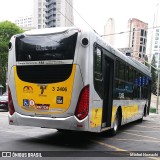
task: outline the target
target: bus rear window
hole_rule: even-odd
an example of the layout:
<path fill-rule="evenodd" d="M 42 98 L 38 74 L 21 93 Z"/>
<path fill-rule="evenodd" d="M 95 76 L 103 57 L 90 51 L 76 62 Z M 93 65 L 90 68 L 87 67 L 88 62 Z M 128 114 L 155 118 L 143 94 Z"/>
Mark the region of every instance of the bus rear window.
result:
<path fill-rule="evenodd" d="M 74 56 L 77 38 L 78 33 L 76 31 L 76 33 L 71 32 L 69 33 L 63 33 L 46 35 L 28 36 L 22 35 L 16 38 L 16 61 L 35 61 L 54 60 L 69 60 L 74 59 Z"/>

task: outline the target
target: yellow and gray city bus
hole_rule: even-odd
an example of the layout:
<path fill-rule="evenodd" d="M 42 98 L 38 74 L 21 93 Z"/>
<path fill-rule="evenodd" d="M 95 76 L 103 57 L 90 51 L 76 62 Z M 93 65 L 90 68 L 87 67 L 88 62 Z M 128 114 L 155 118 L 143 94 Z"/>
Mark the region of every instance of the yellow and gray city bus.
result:
<path fill-rule="evenodd" d="M 151 74 L 146 66 L 131 58 L 125 55 L 105 42 L 95 31 L 82 30 L 72 27 L 58 27 L 56 28 L 43 29 L 27 31 L 22 34 L 16 35 L 12 37 L 9 46 L 8 72 L 9 114 L 9 124 L 14 125 L 35 126 L 39 127 L 54 128 L 58 130 L 73 130 L 80 131 L 101 132 L 109 129 L 114 136 L 120 126 L 135 120 L 141 119 L 149 113 L 150 104 L 151 82 Z"/>

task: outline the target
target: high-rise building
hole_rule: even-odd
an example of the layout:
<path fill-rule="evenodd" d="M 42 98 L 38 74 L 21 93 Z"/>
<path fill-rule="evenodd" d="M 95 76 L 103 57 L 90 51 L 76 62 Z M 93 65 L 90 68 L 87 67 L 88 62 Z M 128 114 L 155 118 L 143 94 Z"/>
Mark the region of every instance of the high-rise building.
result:
<path fill-rule="evenodd" d="M 142 21 L 135 18 L 133 18 L 128 20 L 128 28 L 129 32 L 127 40 L 127 46 L 128 48 L 132 48 L 133 52 L 133 54 L 132 54 L 134 58 L 142 62 L 143 62 L 145 57 L 146 57 L 146 51 L 147 39 L 148 23 L 146 23 Z"/>
<path fill-rule="evenodd" d="M 160 67 L 160 28 L 155 28 L 153 31 L 152 47 L 152 55 L 155 55 L 156 65 L 159 69 Z"/>
<path fill-rule="evenodd" d="M 15 24 L 21 28 L 25 30 L 31 29 L 34 28 L 33 21 L 33 16 L 26 16 L 24 17 L 19 17 L 19 18 L 15 20 Z"/>
<path fill-rule="evenodd" d="M 40 28 L 44 28 L 46 27 L 45 20 L 45 15 L 46 11 L 45 13 L 46 8 L 45 4 L 46 6 L 46 0 L 34 0 L 33 10 L 34 24 L 35 28 L 40 29 Z"/>
<path fill-rule="evenodd" d="M 104 27 L 104 34 L 105 36 L 104 37 L 105 41 L 111 44 L 112 45 L 114 45 L 115 40 L 115 36 L 113 35 L 115 32 L 115 22 L 113 18 L 109 18 L 107 22 Z"/>
<path fill-rule="evenodd" d="M 68 1 L 62 0 L 34 0 L 34 24 L 36 27 L 37 28 L 44 28 L 57 27 L 61 26 L 62 27 L 69 26 L 73 26 L 73 7 L 72 9 L 73 4 L 72 0 L 66 0 Z"/>
<path fill-rule="evenodd" d="M 151 62 L 154 54 L 156 62 L 156 67 L 159 68 L 160 68 L 160 27 L 156 27 L 159 26 L 160 26 L 160 21 L 159 16 L 160 18 L 160 13 L 158 12 L 160 8 L 159 5 L 160 4 L 157 4 L 155 10 L 154 18 L 153 23 L 153 27 L 150 31 L 150 44 L 149 48 L 150 52 L 149 51 L 150 64 Z"/>

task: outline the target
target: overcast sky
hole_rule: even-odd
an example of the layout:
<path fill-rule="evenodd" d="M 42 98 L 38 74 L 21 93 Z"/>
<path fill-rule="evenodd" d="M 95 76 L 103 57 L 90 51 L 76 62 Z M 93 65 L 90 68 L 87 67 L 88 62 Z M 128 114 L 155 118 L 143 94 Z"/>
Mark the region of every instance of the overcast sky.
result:
<path fill-rule="evenodd" d="M 19 17 L 23 16 L 32 15 L 33 8 L 32 10 L 33 2 L 33 0 L 0 0 L 0 21 L 5 20 L 10 20 L 14 21 L 13 20 L 18 18 Z"/>
<path fill-rule="evenodd" d="M 149 26 L 152 26 L 153 22 L 154 13 L 156 12 L 156 6 L 160 1 L 160 0 L 74 0 L 74 7 L 81 15 L 98 33 L 102 35 L 103 34 L 104 26 L 108 19 L 109 18 L 114 18 L 115 20 L 116 32 L 126 31 L 127 29 L 127 22 L 129 18 L 137 18 L 147 23 L 149 23 Z M 33 0 L 0 0 L 0 21 L 5 20 L 9 20 L 13 21 L 17 18 L 23 16 L 32 15 L 33 11 Z M 79 27 L 82 27 L 86 25 L 84 21 L 76 14 L 75 13 L 74 22 L 75 20 L 75 25 Z"/>
<path fill-rule="evenodd" d="M 104 30 L 104 26 L 109 18 L 114 18 L 115 22 L 115 32 L 117 33 L 125 31 L 128 31 L 127 27 L 127 23 L 129 18 L 136 18 L 149 24 L 149 27 L 152 27 L 153 25 L 154 14 L 157 12 L 157 5 L 160 1 L 160 0 L 74 0 L 74 6 L 78 11 L 92 27 L 93 28 L 101 35 L 103 35 Z M 126 34 L 117 34 L 115 38 L 115 46 L 119 48 L 119 47 L 122 48 L 126 46 Z M 79 18 L 75 18 L 75 24 L 79 26 L 83 26 L 86 24 Z M 148 33 L 149 35 L 151 30 L 149 30 Z M 159 18 L 160 20 L 160 15 Z"/>
<path fill-rule="evenodd" d="M 99 32 L 103 32 L 103 29 L 104 25 L 108 19 L 108 18 L 113 17 L 115 20 L 116 26 L 123 26 L 127 25 L 127 20 L 130 18 L 137 18 L 147 23 L 153 21 L 154 13 L 156 6 L 156 4 L 159 2 L 156 0 L 74 0 L 74 5 L 84 18 Z M 76 18 L 75 21 L 76 23 Z"/>

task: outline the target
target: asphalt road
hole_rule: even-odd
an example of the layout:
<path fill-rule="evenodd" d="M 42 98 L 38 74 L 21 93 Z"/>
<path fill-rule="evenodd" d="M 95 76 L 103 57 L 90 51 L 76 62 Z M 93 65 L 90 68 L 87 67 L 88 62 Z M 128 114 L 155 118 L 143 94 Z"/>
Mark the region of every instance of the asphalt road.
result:
<path fill-rule="evenodd" d="M 96 159 L 100 160 L 117 159 L 146 159 L 141 157 L 132 157 L 124 158 L 123 153 L 127 153 L 130 154 L 132 150 L 136 153 L 136 151 L 151 153 L 152 150 L 154 154 L 158 152 L 155 151 L 160 151 L 160 115 L 153 115 L 146 117 L 142 123 L 136 122 L 126 125 L 122 127 L 117 135 L 111 138 L 106 132 L 101 134 L 93 133 L 72 132 L 68 132 L 62 133 L 54 129 L 49 129 L 33 127 L 16 126 L 12 126 L 8 125 L 8 113 L 0 109 L 0 151 L 5 151 L 30 152 L 40 152 L 44 151 L 47 153 L 57 154 L 57 157 L 47 158 L 40 158 L 43 159 L 57 159 L 59 160 L 64 159 L 68 160 L 75 159 L 81 159 L 85 160 Z M 106 157 L 105 158 L 106 154 L 119 154 L 117 158 L 110 157 Z M 151 157 L 147 159 L 153 159 L 157 160 L 160 159 L 160 152 L 158 157 Z M 1 159 L 19 159 L 17 158 L 0 158 Z M 36 158 L 28 158 L 31 159 L 38 159 Z M 53 152 L 46 152 L 48 151 L 55 151 Z M 96 156 L 101 155 L 100 158 Z M 25 160 L 26 158 L 22 158 Z"/>

